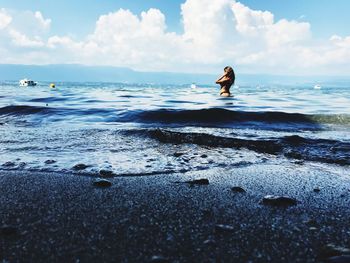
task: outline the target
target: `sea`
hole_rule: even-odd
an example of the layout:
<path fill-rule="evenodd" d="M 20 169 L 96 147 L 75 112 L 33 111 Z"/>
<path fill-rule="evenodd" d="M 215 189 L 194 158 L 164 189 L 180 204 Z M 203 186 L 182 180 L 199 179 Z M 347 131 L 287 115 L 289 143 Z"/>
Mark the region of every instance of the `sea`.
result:
<path fill-rule="evenodd" d="M 219 97 L 219 86 L 190 84 L 178 85 L 169 85 L 134 83 L 104 83 L 68 82 L 56 83 L 55 89 L 50 87 L 50 83 L 40 82 L 36 87 L 20 87 L 17 81 L 0 82 L 0 170 L 36 171 L 85 174 L 95 176 L 106 174 L 117 176 L 146 176 L 162 174 L 185 173 L 215 169 L 227 170 L 257 164 L 268 164 L 285 165 L 289 163 L 299 165 L 309 164 L 327 169 L 340 168 L 347 171 L 350 163 L 350 83 L 331 83 L 320 86 L 309 84 L 283 84 L 237 85 L 231 88 L 232 96 L 227 98 Z"/>

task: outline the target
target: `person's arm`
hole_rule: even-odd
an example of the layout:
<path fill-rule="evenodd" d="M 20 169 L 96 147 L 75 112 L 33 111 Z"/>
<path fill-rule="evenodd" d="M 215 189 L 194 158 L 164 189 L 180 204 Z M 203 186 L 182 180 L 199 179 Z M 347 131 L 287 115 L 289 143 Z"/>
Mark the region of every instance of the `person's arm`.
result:
<path fill-rule="evenodd" d="M 224 75 L 217 80 L 216 79 L 216 84 L 221 84 L 231 79 L 227 77 L 225 73 Z"/>
<path fill-rule="evenodd" d="M 218 84 L 219 84 L 222 79 L 226 76 L 226 74 L 225 72 L 222 76 L 217 79 L 215 83 Z"/>

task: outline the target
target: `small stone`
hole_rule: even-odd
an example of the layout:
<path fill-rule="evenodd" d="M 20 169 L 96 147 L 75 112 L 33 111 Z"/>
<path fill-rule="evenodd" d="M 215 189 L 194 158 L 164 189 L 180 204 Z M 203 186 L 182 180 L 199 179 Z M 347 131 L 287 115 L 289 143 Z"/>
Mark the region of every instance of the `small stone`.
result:
<path fill-rule="evenodd" d="M 111 182 L 105 179 L 97 179 L 97 180 L 93 182 L 93 185 L 97 187 L 109 187 L 113 184 Z"/>
<path fill-rule="evenodd" d="M 113 171 L 109 170 L 101 169 L 99 172 L 100 176 L 105 177 L 113 177 L 114 175 Z"/>
<path fill-rule="evenodd" d="M 191 185 L 209 185 L 209 180 L 207 179 L 197 179 L 195 180 L 185 182 L 188 183 Z"/>
<path fill-rule="evenodd" d="M 292 206 L 297 204 L 297 200 L 289 197 L 280 196 L 268 195 L 262 199 L 262 204 L 265 205 L 276 206 L 281 207 Z"/>
<path fill-rule="evenodd" d="M 176 157 L 180 157 L 181 156 L 185 154 L 181 152 L 175 152 L 173 155 Z"/>
<path fill-rule="evenodd" d="M 150 262 L 159 263 L 166 263 L 170 262 L 168 259 L 163 256 L 159 255 L 156 255 L 152 256 L 152 257 Z"/>
<path fill-rule="evenodd" d="M 241 193 L 245 193 L 246 192 L 243 188 L 239 187 L 232 187 L 231 190 L 232 192 Z"/>
<path fill-rule="evenodd" d="M 1 165 L 4 167 L 11 167 L 15 166 L 15 163 L 10 161 L 7 161 L 9 162 L 5 162 L 5 163 Z"/>
<path fill-rule="evenodd" d="M 318 188 L 314 188 L 313 191 L 315 192 L 319 192 L 322 191 Z"/>
<path fill-rule="evenodd" d="M 218 232 L 233 232 L 235 230 L 233 226 L 221 224 L 217 224 L 216 226 L 215 224 L 215 230 Z"/>
<path fill-rule="evenodd" d="M 73 170 L 78 170 L 76 171 L 80 170 L 83 170 L 89 167 L 90 166 L 81 163 L 79 164 L 77 164 L 72 167 Z"/>
<path fill-rule="evenodd" d="M 204 158 L 206 158 L 209 157 L 205 154 L 203 154 L 199 157 Z"/>
<path fill-rule="evenodd" d="M 47 160 L 46 159 L 45 164 L 52 164 L 57 162 L 54 160 Z"/>
<path fill-rule="evenodd" d="M 0 235 L 7 236 L 15 235 L 18 234 L 18 229 L 16 227 L 5 225 L 0 228 Z"/>

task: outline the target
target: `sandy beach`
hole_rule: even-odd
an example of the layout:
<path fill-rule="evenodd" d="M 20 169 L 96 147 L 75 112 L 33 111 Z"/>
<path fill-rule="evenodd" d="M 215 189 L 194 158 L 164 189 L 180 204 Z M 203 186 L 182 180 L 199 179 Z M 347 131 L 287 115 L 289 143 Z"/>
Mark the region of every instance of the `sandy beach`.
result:
<path fill-rule="evenodd" d="M 324 262 L 348 262 L 335 260 L 348 260 L 350 237 L 350 182 L 347 168 L 314 164 L 303 164 L 286 162 L 283 166 L 266 164 L 244 166 L 229 170 L 219 169 L 150 176 L 118 177 L 106 178 L 113 184 L 109 187 L 99 187 L 93 184 L 98 177 L 71 173 L 63 174 L 42 172 L 0 171 L 0 205 L 1 209 L 0 258 L 3 262 L 224 262 Z M 290 197 L 297 201 L 296 205 L 281 205 L 261 202 L 265 195 L 272 195 Z M 209 185 L 178 183 L 195 179 L 209 179 Z"/>

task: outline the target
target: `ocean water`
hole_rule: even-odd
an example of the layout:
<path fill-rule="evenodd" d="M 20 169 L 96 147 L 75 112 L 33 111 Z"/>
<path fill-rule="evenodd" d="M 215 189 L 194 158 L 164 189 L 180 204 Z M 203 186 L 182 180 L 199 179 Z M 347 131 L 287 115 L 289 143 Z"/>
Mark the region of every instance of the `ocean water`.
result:
<path fill-rule="evenodd" d="M 102 170 L 112 171 L 116 176 L 136 176 L 177 173 L 215 169 L 224 169 L 264 163 L 287 164 L 311 164 L 326 167 L 341 167 L 346 169 L 350 164 L 350 84 L 339 86 L 335 84 L 316 89 L 311 85 L 284 85 L 236 86 L 232 88 L 233 98 L 220 98 L 218 86 L 129 84 L 111 83 L 56 83 L 56 88 L 50 88 L 48 83 L 41 83 L 35 87 L 19 87 L 17 82 L 1 82 L 0 87 L 0 170 L 57 171 L 63 173 L 76 173 L 96 175 Z"/>

